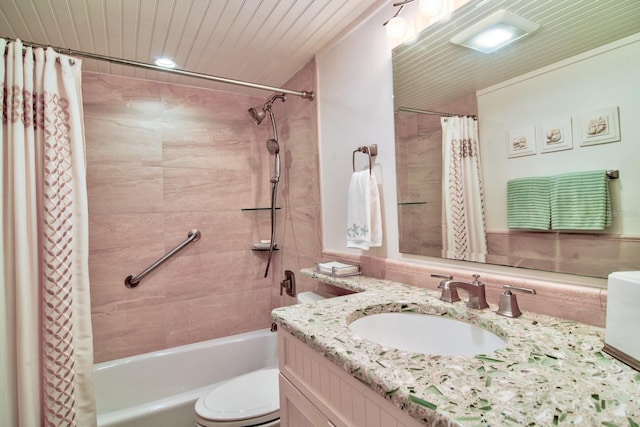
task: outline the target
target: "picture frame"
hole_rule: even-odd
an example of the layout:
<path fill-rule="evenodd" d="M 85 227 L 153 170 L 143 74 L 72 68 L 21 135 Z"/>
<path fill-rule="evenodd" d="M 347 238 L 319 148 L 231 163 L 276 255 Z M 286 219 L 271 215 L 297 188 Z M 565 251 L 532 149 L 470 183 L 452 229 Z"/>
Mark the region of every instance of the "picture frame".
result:
<path fill-rule="evenodd" d="M 577 121 L 577 133 L 580 138 L 580 146 L 588 146 L 607 143 L 616 142 L 621 140 L 619 117 L 619 108 L 616 106 L 602 109 L 578 115 Z"/>
<path fill-rule="evenodd" d="M 547 153 L 573 149 L 573 143 L 572 120 L 570 119 L 553 121 L 539 125 L 536 133 L 538 145 L 541 153 Z"/>
<path fill-rule="evenodd" d="M 529 126 L 508 131 L 506 139 L 508 158 L 513 158 L 531 155 L 535 155 L 537 153 L 535 137 L 535 126 Z"/>

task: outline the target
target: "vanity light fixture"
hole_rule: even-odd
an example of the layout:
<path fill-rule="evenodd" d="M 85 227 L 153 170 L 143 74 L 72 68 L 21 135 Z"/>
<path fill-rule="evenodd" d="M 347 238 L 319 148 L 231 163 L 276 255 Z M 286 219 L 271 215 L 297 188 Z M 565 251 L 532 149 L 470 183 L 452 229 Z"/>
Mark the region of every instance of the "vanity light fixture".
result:
<path fill-rule="evenodd" d="M 500 10 L 474 24 L 449 40 L 452 43 L 460 45 L 485 53 L 490 53 L 526 36 L 536 31 L 541 26 L 522 17 L 505 10 Z"/>
<path fill-rule="evenodd" d="M 426 16 L 437 16 L 440 14 L 443 7 L 443 2 L 440 0 L 420 0 L 419 5 L 419 9 L 422 14 Z"/>
<path fill-rule="evenodd" d="M 384 24 L 385 26 L 387 37 L 395 44 L 396 44 L 402 41 L 407 31 L 407 23 L 404 17 L 398 16 L 394 16 L 388 21 Z"/>
<path fill-rule="evenodd" d="M 444 20 L 448 19 L 453 11 L 453 8 L 451 0 L 420 0 L 419 5 L 419 10 L 421 14 L 432 22 L 436 22 L 440 20 Z"/>
<path fill-rule="evenodd" d="M 417 0 L 403 0 L 392 4 L 393 7 L 399 7 L 391 18 L 382 24 L 386 29 L 387 36 L 394 46 L 401 43 L 410 44 L 416 41 L 419 32 L 425 27 L 425 20 L 415 16 L 408 19 L 399 16 L 405 6 L 412 3 Z M 429 24 L 441 20 L 446 19 L 450 16 L 453 9 L 451 0 L 419 0 L 419 4 L 418 9 L 421 15 L 428 20 Z"/>
<path fill-rule="evenodd" d="M 385 28 L 387 37 L 394 45 L 402 42 L 408 30 L 408 24 L 405 18 L 399 16 L 406 4 L 413 2 L 415 0 L 408 0 L 404 1 L 393 3 L 393 7 L 399 6 L 399 8 L 391 18 L 382 24 Z"/>
<path fill-rule="evenodd" d="M 156 58 L 155 63 L 158 66 L 166 68 L 175 68 L 177 64 L 176 63 L 176 62 L 169 58 L 165 57 L 159 57 L 161 58 Z"/>

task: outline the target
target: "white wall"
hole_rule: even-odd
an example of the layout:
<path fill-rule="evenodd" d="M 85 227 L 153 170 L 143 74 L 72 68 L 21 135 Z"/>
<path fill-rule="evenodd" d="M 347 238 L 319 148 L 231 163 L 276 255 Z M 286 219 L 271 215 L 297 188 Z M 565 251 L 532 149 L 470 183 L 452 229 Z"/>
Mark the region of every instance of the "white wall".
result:
<path fill-rule="evenodd" d="M 640 200 L 638 196 L 640 145 L 640 110 L 638 72 L 640 65 L 640 35 L 635 35 L 504 83 L 478 92 L 478 101 L 480 137 L 484 178 L 488 231 L 507 231 L 506 208 L 506 181 L 517 177 L 554 175 L 559 173 L 605 169 L 619 169 L 621 179 L 611 182 L 614 222 L 610 232 L 631 235 L 640 235 Z M 541 154 L 539 146 L 535 155 L 507 159 L 506 131 L 574 118 L 573 149 Z M 622 140 L 618 142 L 581 147 L 576 125 L 578 115 L 618 105 Z"/>
<path fill-rule="evenodd" d="M 383 220 L 383 247 L 369 250 L 370 255 L 392 257 L 398 254 L 397 208 L 395 163 L 393 100 L 391 50 L 382 24 L 392 16 L 394 8 L 386 4 L 369 19 L 328 50 L 317 56 L 318 74 L 318 98 L 324 249 L 358 253 L 363 251 L 346 248 L 347 208 L 347 193 L 352 170 L 352 153 L 358 146 L 377 144 L 379 153 L 375 161 L 374 171 L 382 198 Z M 356 164 L 359 169 L 366 164 L 366 155 L 356 153 Z"/>

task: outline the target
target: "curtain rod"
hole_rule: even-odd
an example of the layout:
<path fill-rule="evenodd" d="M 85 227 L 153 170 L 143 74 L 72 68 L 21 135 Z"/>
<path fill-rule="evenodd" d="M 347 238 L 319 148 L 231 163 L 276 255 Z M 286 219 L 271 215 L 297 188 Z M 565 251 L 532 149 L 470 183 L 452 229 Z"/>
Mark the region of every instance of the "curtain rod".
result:
<path fill-rule="evenodd" d="M 461 116 L 460 114 L 457 114 L 441 112 L 426 110 L 419 109 L 406 107 L 398 107 L 397 111 L 417 113 L 421 114 L 434 115 L 446 117 Z M 467 115 L 465 116 L 471 117 L 475 119 L 477 115 Z"/>
<path fill-rule="evenodd" d="M 298 91 L 260 84 L 216 76 L 179 69 L 170 69 L 147 63 L 102 55 L 93 53 L 45 45 L 33 42 L 21 41 L 24 47 L 46 48 L 50 48 L 59 53 L 69 55 L 83 57 L 112 63 L 122 65 L 130 66 L 195 78 L 257 89 L 288 94 L 302 97 L 304 99 L 314 100 L 315 95 L 313 91 Z M 17 40 L 9 37 L 1 37 L 6 40 L 14 42 Z"/>

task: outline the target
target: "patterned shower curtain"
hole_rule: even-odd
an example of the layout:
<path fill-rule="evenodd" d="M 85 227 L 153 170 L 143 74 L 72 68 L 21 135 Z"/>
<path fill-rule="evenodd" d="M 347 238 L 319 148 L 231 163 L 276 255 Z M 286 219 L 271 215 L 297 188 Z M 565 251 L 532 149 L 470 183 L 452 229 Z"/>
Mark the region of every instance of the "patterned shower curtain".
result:
<path fill-rule="evenodd" d="M 0 45 L 4 53 L 1 69 L 2 124 L 0 162 L 3 200 L 0 235 L 2 241 L 0 311 L 0 426 L 95 426 L 96 422 L 92 377 L 93 354 L 90 309 L 88 263 L 88 215 L 85 170 L 80 61 L 50 50 L 23 48 L 20 41 L 12 42 L 0 39 Z"/>
<path fill-rule="evenodd" d="M 485 262 L 487 251 L 484 205 L 484 199 L 478 137 L 478 124 L 475 118 L 467 116 L 457 116 L 455 117 L 443 117 L 441 121 L 443 141 L 443 214 L 442 218 L 443 242 L 443 257 L 451 259 Z"/>

